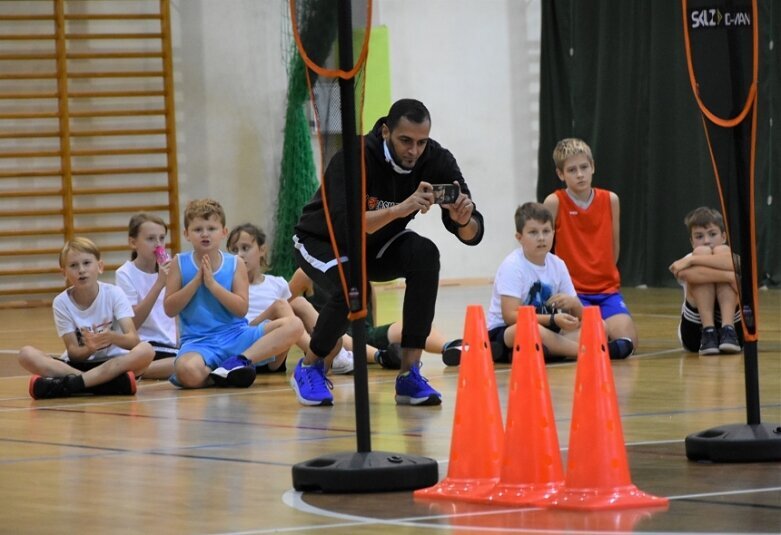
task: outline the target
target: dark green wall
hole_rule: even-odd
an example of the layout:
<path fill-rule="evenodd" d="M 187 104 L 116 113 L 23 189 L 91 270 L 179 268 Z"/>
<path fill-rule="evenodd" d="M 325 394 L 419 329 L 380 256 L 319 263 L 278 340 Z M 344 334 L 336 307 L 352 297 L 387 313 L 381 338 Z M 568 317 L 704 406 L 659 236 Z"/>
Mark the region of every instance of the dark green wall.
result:
<path fill-rule="evenodd" d="M 676 286 L 667 266 L 690 250 L 683 218 L 690 209 L 702 205 L 719 207 L 718 195 L 700 114 L 689 82 L 683 38 L 683 21 L 680 2 L 645 0 L 552 0 L 542 2 L 542 41 L 538 196 L 540 200 L 560 186 L 551 155 L 556 142 L 563 137 L 581 137 L 591 145 L 595 159 L 594 185 L 615 191 L 621 199 L 621 257 L 619 263 L 624 285 Z M 780 57 L 781 1 L 759 0 L 760 51 L 757 154 L 755 194 L 759 282 L 776 287 L 781 280 L 781 260 L 778 231 L 781 224 L 781 214 L 776 206 L 781 200 L 781 112 Z M 769 124 L 774 115 L 775 128 Z"/>

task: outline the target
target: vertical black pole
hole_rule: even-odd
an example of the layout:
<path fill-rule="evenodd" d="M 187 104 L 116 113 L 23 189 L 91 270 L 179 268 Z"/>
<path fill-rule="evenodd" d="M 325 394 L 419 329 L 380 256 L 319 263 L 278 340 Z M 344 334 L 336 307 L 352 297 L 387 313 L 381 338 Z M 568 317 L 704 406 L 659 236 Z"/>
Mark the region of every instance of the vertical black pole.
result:
<path fill-rule="evenodd" d="M 733 128 L 734 153 L 737 161 L 737 208 L 733 213 L 737 215 L 737 221 L 733 221 L 733 233 L 739 237 L 741 265 L 740 273 L 740 302 L 742 306 L 743 323 L 747 331 L 756 338 L 744 343 L 744 367 L 747 413 L 747 423 L 752 426 L 761 424 L 757 342 L 758 338 L 755 309 L 758 305 L 758 283 L 756 275 L 757 252 L 756 243 L 752 238 L 754 236 L 755 218 L 754 210 L 755 202 L 752 189 L 754 174 L 751 155 L 756 150 L 756 143 L 752 135 L 752 123 L 756 120 L 757 108 L 755 103 L 750 115 L 740 124 Z M 733 57 L 734 51 L 729 59 L 739 65 L 741 61 L 741 57 Z M 730 51 L 739 48 L 730 41 Z"/>
<path fill-rule="evenodd" d="M 362 254 L 363 224 L 362 220 L 361 177 L 359 162 L 360 149 L 357 144 L 354 87 L 354 79 L 339 79 L 340 90 L 342 131 L 345 180 L 345 197 L 347 201 L 349 228 L 348 264 L 349 304 L 351 312 L 360 311 L 364 290 L 362 283 L 363 258 Z M 371 449 L 365 327 L 363 319 L 352 321 L 353 352 L 355 365 L 354 370 L 354 385 L 356 420 L 357 452 L 370 452 Z M 350 0 L 339 0 L 338 23 L 339 68 L 343 71 L 350 71 L 353 67 L 352 28 L 352 10 Z"/>
<path fill-rule="evenodd" d="M 757 354 L 757 341 L 745 342 L 744 349 L 745 383 L 747 407 L 747 423 L 750 425 L 757 425 L 761 423 L 760 408 L 758 367 Z"/>

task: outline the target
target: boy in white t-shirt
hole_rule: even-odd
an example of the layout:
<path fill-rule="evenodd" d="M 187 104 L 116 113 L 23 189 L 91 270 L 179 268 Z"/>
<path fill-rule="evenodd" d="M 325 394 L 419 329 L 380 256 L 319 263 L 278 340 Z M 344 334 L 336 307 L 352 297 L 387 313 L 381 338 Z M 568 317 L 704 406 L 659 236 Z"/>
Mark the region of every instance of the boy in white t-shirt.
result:
<path fill-rule="evenodd" d="M 19 363 L 33 374 L 29 383 L 29 394 L 35 399 L 65 397 L 81 393 L 131 395 L 136 393 L 135 376 L 143 373 L 154 357 L 154 351 L 150 344 L 140 341 L 133 322 L 133 311 L 122 290 L 113 285 L 99 282 L 98 277 L 103 270 L 99 249 L 90 239 L 77 237 L 65 244 L 60 254 L 60 264 L 69 286 L 53 300 L 53 311 L 57 331 L 67 348 L 63 356 L 53 358 L 35 347 L 25 346 L 19 351 Z"/>
<path fill-rule="evenodd" d="M 577 296 L 567 269 L 563 261 L 550 252 L 554 235 L 552 214 L 540 203 L 528 202 L 517 208 L 515 214 L 516 238 L 521 246 L 506 257 L 496 272 L 487 320 L 493 355 L 496 362 L 511 362 L 515 334 L 518 306 L 530 305 L 535 307 L 541 337 L 547 358 L 560 357 L 577 357 L 582 306 Z"/>
<path fill-rule="evenodd" d="M 560 258 L 550 252 L 554 239 L 553 218 L 552 213 L 540 203 L 528 202 L 517 208 L 515 215 L 516 238 L 521 246 L 505 258 L 496 273 L 487 320 L 493 356 L 496 362 L 511 362 L 516 327 L 518 306 L 530 305 L 535 307 L 546 360 L 577 357 L 582 307 L 565 264 Z M 621 358 L 621 340 L 613 340 L 608 345 L 611 358 Z"/>

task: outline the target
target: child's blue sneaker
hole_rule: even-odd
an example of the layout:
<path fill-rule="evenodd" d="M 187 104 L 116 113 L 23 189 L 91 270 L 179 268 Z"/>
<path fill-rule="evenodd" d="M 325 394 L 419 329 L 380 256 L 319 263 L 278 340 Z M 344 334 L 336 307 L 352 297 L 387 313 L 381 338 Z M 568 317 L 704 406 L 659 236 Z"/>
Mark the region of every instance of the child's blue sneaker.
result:
<path fill-rule="evenodd" d="M 724 325 L 718 332 L 718 348 L 721 353 L 738 353 L 742 351 L 734 326 L 730 325 Z"/>
<path fill-rule="evenodd" d="M 176 375 L 172 374 L 168 379 L 169 383 L 176 387 L 181 388 L 183 388 L 183 386 Z"/>
<path fill-rule="evenodd" d="M 633 353 L 634 347 L 630 338 L 618 338 L 609 342 L 608 345 L 609 358 L 612 360 L 618 360 L 627 358 Z"/>
<path fill-rule="evenodd" d="M 421 376 L 419 370 L 420 364 L 411 368 L 407 374 L 398 376 L 396 380 L 396 394 L 395 399 L 397 404 L 418 406 L 437 405 L 441 404 L 441 394 L 433 388 L 429 386 L 428 381 L 425 377 Z"/>
<path fill-rule="evenodd" d="M 221 363 L 220 366 L 213 370 L 210 375 L 217 387 L 230 387 L 247 388 L 252 385 L 256 377 L 256 370 L 254 364 L 248 359 L 242 355 L 230 357 Z"/>
<path fill-rule="evenodd" d="M 699 355 L 709 356 L 710 355 L 717 355 L 720 353 L 719 346 L 718 333 L 714 326 L 703 328 L 701 335 L 701 341 L 699 351 Z"/>
<path fill-rule="evenodd" d="M 331 381 L 326 378 L 323 359 L 317 359 L 316 363 L 310 366 L 303 366 L 303 358 L 299 360 L 290 380 L 290 384 L 296 393 L 299 403 L 308 406 L 329 406 L 333 405 L 333 397 L 329 390 L 333 388 Z"/>

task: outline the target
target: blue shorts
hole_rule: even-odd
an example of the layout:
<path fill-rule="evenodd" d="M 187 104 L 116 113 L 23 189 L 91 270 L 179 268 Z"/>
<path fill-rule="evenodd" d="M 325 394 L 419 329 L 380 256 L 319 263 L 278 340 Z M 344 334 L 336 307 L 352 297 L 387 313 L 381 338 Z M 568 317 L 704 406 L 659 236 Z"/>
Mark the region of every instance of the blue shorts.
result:
<path fill-rule="evenodd" d="M 603 294 L 577 294 L 583 306 L 599 306 L 602 318 L 606 320 L 614 315 L 623 314 L 631 315 L 626 305 L 620 292 L 615 293 Z"/>
<path fill-rule="evenodd" d="M 206 366 L 213 370 L 228 358 L 241 354 L 264 335 L 266 321 L 256 326 L 241 326 L 219 334 L 201 338 L 192 339 L 182 344 L 176 358 L 188 353 L 198 353 L 202 358 Z M 273 357 L 255 364 L 262 364 L 272 361 Z"/>

